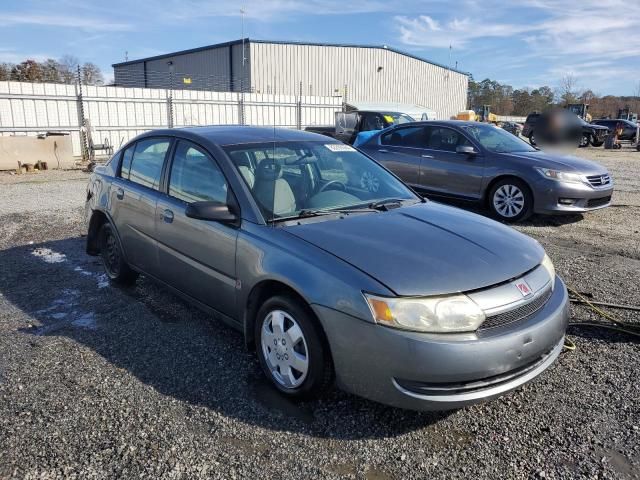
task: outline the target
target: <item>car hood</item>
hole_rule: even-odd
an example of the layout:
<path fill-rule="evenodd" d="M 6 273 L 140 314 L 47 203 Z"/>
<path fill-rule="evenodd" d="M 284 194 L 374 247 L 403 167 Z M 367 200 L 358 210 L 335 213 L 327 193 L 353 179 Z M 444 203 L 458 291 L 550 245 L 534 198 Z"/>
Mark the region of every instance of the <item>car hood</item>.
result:
<path fill-rule="evenodd" d="M 595 173 L 593 174 L 607 173 L 607 169 L 595 162 L 580 158 L 575 156 L 558 154 L 540 151 L 524 152 L 509 153 L 501 154 L 509 157 L 524 160 L 530 165 L 538 167 L 558 169 L 558 170 L 585 173 Z"/>
<path fill-rule="evenodd" d="M 475 290 L 516 278 L 541 263 L 544 253 L 538 242 L 510 228 L 481 216 L 433 202 L 400 208 L 388 212 L 353 214 L 341 219 L 319 221 L 284 227 L 289 233 L 330 253 L 372 277 L 396 294 L 404 296 L 433 295 Z"/>

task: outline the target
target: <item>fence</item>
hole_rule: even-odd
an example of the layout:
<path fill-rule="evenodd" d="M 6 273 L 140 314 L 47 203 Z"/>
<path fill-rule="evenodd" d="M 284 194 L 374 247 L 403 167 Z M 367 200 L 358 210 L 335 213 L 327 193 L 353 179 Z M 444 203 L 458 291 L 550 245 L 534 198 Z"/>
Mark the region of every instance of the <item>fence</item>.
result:
<path fill-rule="evenodd" d="M 341 97 L 330 97 L 194 90 L 112 87 L 42 83 L 8 82 L 0 82 L 0 136 L 13 135 L 37 135 L 48 132 L 62 132 L 71 134 L 74 155 L 86 157 L 87 153 L 87 130 L 94 143 L 108 143 L 117 148 L 135 136 L 151 129 L 188 126 L 232 124 L 265 125 L 300 129 L 310 125 L 334 124 L 334 112 L 341 110 L 343 101 Z"/>

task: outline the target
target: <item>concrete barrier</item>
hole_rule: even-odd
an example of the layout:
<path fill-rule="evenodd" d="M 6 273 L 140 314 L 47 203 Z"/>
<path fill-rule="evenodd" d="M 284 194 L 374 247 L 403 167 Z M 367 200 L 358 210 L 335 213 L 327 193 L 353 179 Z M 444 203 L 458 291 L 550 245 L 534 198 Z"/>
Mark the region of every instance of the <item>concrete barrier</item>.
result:
<path fill-rule="evenodd" d="M 18 168 L 18 162 L 25 164 L 34 164 L 39 161 L 46 162 L 49 169 L 63 169 L 74 168 L 76 161 L 73 156 L 72 149 L 72 142 L 69 135 L 59 136 L 58 135 L 41 138 L 34 136 L 19 135 L 17 136 L 0 136 L 0 170 L 14 170 Z"/>

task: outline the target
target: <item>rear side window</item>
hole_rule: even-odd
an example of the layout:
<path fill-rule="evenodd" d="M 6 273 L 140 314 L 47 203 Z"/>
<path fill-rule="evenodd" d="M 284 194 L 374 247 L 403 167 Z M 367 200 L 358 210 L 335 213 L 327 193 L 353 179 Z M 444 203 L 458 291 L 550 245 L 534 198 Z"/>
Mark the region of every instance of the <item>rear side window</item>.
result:
<path fill-rule="evenodd" d="M 457 146 L 466 146 L 471 144 L 464 135 L 454 130 L 447 128 L 431 128 L 428 140 L 428 148 L 436 150 L 439 150 L 455 152 Z"/>
<path fill-rule="evenodd" d="M 128 179 L 130 174 L 131 160 L 132 162 L 133 155 L 135 148 L 135 144 L 126 149 L 123 153 L 121 169 L 121 177 Z"/>
<path fill-rule="evenodd" d="M 189 203 L 200 201 L 214 201 L 222 203 L 227 203 L 228 186 L 224 176 L 215 162 L 198 147 L 188 142 L 180 141 L 176 150 L 170 173 L 169 186 L 169 195 Z"/>
<path fill-rule="evenodd" d="M 128 179 L 131 181 L 150 188 L 158 189 L 163 165 L 166 154 L 170 144 L 170 140 L 166 139 L 148 139 L 139 141 L 136 145 L 131 164 Z M 123 170 L 125 164 L 123 157 Z M 122 176 L 127 179 L 123 172 Z"/>
<path fill-rule="evenodd" d="M 424 135 L 424 127 L 420 126 L 421 127 L 414 127 L 398 128 L 381 136 L 381 142 L 383 145 L 407 147 L 420 148 L 425 148 Z"/>

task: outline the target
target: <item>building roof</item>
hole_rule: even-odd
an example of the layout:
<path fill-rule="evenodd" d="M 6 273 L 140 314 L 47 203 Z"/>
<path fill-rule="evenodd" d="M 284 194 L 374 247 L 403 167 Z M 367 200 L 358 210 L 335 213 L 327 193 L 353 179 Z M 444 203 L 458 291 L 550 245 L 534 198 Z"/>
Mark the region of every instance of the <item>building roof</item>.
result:
<path fill-rule="evenodd" d="M 463 75 L 470 76 L 471 74 L 406 52 L 383 45 L 371 45 L 340 43 L 319 43 L 309 42 L 287 41 L 259 40 L 246 38 L 221 43 L 164 54 L 128 61 L 112 64 L 113 68 L 128 65 L 137 64 L 141 62 L 172 57 L 179 55 L 194 53 L 217 48 L 221 48 L 245 43 L 257 43 L 272 44 L 295 45 L 321 46 L 338 47 L 345 47 L 388 50 L 387 51 L 402 55 L 437 66 Z"/>

